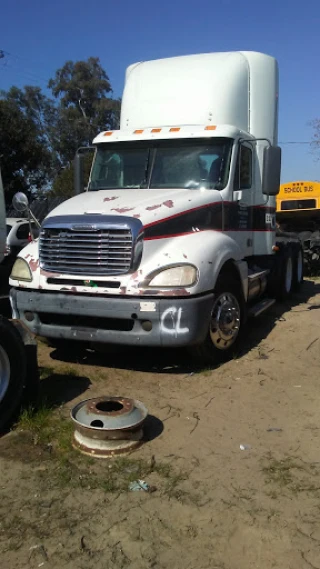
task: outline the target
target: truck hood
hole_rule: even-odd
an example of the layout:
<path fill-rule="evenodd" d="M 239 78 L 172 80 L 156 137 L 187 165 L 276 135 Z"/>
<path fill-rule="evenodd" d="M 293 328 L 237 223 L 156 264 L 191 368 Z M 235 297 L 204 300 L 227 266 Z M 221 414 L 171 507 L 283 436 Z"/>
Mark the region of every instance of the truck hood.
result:
<path fill-rule="evenodd" d="M 133 190 L 103 190 L 87 192 L 74 197 L 68 200 L 60 205 L 48 214 L 47 218 L 55 216 L 81 215 L 86 214 L 116 215 L 137 218 L 145 225 L 197 208 L 210 204 L 221 203 L 222 199 L 219 191 L 215 190 L 199 190 L 173 189 L 163 190 L 135 189 Z"/>

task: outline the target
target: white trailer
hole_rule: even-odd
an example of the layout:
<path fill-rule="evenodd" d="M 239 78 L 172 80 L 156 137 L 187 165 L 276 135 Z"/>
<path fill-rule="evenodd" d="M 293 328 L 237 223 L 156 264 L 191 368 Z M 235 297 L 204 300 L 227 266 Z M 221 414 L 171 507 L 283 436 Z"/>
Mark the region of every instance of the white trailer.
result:
<path fill-rule="evenodd" d="M 276 238 L 275 197 L 279 190 L 280 172 L 280 150 L 277 145 L 278 131 L 278 67 L 275 58 L 255 52 L 229 52 L 186 56 L 134 64 L 127 69 L 122 103 L 120 131 L 104 131 L 93 140 L 96 150 L 88 188 L 84 192 L 81 181 L 81 153 L 76 156 L 76 196 L 61 205 L 49 214 L 42 224 L 39 243 L 33 242 L 21 252 L 11 275 L 13 313 L 34 333 L 55 340 L 78 340 L 90 343 L 172 347 L 187 346 L 207 361 L 215 361 L 233 354 L 240 339 L 248 315 L 258 315 L 279 298 L 286 297 L 302 280 L 302 251 L 298 241 Z"/>

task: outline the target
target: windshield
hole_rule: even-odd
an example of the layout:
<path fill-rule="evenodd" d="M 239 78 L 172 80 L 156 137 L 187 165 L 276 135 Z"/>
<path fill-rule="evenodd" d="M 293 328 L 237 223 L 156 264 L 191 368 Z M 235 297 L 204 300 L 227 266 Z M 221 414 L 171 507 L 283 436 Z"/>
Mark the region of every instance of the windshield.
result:
<path fill-rule="evenodd" d="M 148 141 L 133 143 L 124 142 L 112 145 L 99 144 L 93 166 L 89 190 L 145 188 L 155 189 L 176 188 L 194 189 L 199 188 L 216 189 L 220 190 L 225 187 L 228 179 L 232 140 L 228 139 L 194 139 L 196 140 L 162 141 Z"/>

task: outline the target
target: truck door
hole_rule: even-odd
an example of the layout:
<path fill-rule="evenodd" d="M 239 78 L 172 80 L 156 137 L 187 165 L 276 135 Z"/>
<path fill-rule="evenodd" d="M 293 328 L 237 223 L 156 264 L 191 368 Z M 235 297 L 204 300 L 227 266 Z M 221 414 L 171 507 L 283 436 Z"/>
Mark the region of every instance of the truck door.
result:
<path fill-rule="evenodd" d="M 253 157 L 252 146 L 248 143 L 242 143 L 239 146 L 234 182 L 233 200 L 231 206 L 233 212 L 231 225 L 230 229 L 237 232 L 236 239 L 245 257 L 249 256 L 253 254 L 253 223 L 254 219 L 253 210 L 254 199 L 253 174 Z"/>

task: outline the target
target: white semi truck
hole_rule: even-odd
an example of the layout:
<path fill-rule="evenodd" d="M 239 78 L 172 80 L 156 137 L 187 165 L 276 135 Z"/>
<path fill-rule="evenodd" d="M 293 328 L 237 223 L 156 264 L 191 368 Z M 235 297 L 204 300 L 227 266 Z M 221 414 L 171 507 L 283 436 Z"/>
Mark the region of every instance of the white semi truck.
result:
<path fill-rule="evenodd" d="M 0 315 L 0 435 L 6 427 L 7 428 L 12 420 L 16 415 L 23 402 L 28 403 L 35 397 L 38 385 L 38 376 L 36 343 L 33 337 L 21 322 L 13 320 L 11 321 Z M 6 216 L 2 180 L 0 171 L 0 264 L 4 257 L 7 237 L 6 230 Z"/>
<path fill-rule="evenodd" d="M 11 274 L 11 300 L 14 318 L 21 319 L 33 333 L 56 340 L 75 340 L 98 344 L 181 347 L 187 346 L 204 360 L 213 362 L 231 355 L 238 344 L 248 315 L 256 316 L 301 283 L 303 260 L 300 242 L 276 236 L 275 197 L 279 190 L 281 153 L 277 145 L 278 123 L 278 68 L 275 58 L 256 52 L 228 52 L 187 56 L 137 63 L 127 69 L 122 104 L 120 130 L 103 132 L 94 139 L 95 154 L 88 187 L 83 191 L 81 172 L 81 152 L 76 157 L 76 195 L 52 211 L 43 222 L 39 242 L 33 242 L 21 252 Z"/>

